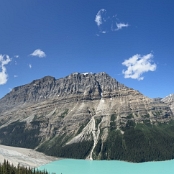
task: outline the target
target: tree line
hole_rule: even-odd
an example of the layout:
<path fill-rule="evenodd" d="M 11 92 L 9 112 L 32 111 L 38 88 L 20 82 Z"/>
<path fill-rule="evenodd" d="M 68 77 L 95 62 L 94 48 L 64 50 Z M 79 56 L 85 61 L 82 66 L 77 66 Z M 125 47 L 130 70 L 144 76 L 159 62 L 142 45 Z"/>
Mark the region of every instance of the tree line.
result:
<path fill-rule="evenodd" d="M 6 160 L 3 160 L 5 161 L 1 164 L 0 165 L 0 174 L 48 174 L 48 172 L 46 171 L 41 171 L 34 169 L 29 168 L 18 165 L 19 166 L 13 166 L 15 165 L 11 164 Z"/>
<path fill-rule="evenodd" d="M 157 161 L 161 161 L 165 160 L 174 159 L 174 121 L 172 121 L 167 124 L 163 123 L 157 125 L 147 124 L 135 124 L 134 122 L 130 121 L 125 125 L 127 126 L 121 128 L 123 129 L 124 133 L 125 134 L 121 134 L 121 132 L 117 130 L 112 129 L 112 126 L 108 132 L 108 136 L 106 141 L 102 143 L 102 142 L 103 141 L 99 140 L 94 150 L 95 156 L 94 160 L 95 159 L 100 159 L 107 160 L 105 159 L 114 160 L 121 160 L 135 162 Z"/>

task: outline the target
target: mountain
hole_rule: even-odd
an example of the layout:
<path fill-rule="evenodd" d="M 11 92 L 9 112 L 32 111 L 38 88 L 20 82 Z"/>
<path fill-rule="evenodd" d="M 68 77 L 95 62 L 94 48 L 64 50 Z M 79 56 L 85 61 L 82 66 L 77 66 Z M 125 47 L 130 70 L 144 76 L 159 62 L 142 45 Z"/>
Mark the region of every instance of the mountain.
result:
<path fill-rule="evenodd" d="M 145 96 L 138 91 L 131 88 L 127 87 L 111 77 L 107 73 L 74 73 L 69 75 L 64 78 L 56 79 L 50 76 L 47 76 L 41 79 L 35 80 L 28 84 L 14 88 L 11 92 L 4 96 L 0 101 L 0 143 L 5 145 L 16 146 L 35 149 L 50 155 L 62 157 L 96 159 L 116 159 L 137 162 L 171 159 L 174 158 L 174 115 L 169 105 L 159 99 L 151 99 Z"/>
<path fill-rule="evenodd" d="M 170 94 L 170 95 L 166 97 L 161 100 L 162 101 L 168 104 L 170 107 L 173 113 L 174 113 L 174 94 Z"/>

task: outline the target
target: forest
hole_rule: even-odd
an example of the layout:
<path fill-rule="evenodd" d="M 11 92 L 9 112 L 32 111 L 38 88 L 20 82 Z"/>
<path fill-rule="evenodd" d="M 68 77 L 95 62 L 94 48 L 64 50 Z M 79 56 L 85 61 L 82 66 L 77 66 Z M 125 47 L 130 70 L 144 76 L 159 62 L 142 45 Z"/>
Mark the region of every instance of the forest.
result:
<path fill-rule="evenodd" d="M 17 167 L 12 164 L 10 164 L 7 160 L 3 160 L 5 161 L 1 164 L 0 165 L 0 174 L 50 174 L 46 171 L 40 171 L 33 169 L 25 167 L 23 167 L 19 165 Z"/>
<path fill-rule="evenodd" d="M 117 129 L 114 115 L 112 115 L 110 125 L 107 129 L 108 129 L 108 136 L 104 142 L 102 138 L 104 129 L 101 128 L 99 137 L 98 142 L 93 152 L 93 159 L 104 160 L 121 160 L 135 162 L 157 161 L 161 161 L 165 160 L 174 159 L 174 121 L 172 120 L 166 123 L 158 123 L 154 124 L 150 123 L 148 118 L 141 123 L 136 123 L 130 119 L 125 126 L 124 124 L 118 129 Z M 46 141 L 41 144 L 36 150 L 44 153 L 51 156 L 70 158 L 85 159 L 89 154 L 92 148 L 93 144 L 93 139 L 92 135 L 88 135 L 91 137 L 89 139 L 81 142 L 70 144 L 65 144 L 75 135 L 71 134 L 63 134 L 58 136 L 52 137 Z M 0 129 L 0 136 L 1 144 L 29 148 L 35 148 L 41 141 L 40 137 L 38 137 L 39 133 L 39 124 L 41 124 L 36 121 L 31 122 L 33 129 L 27 130 L 24 122 L 19 122 L 13 123 L 4 128 Z M 97 119 L 96 125 L 97 127 L 100 121 Z M 80 127 L 78 133 L 84 128 Z M 3 136 L 7 134 L 9 136 Z M 128 116 L 131 118 L 131 115 Z"/>
<path fill-rule="evenodd" d="M 121 127 L 125 134 L 123 134 L 118 130 L 112 129 L 112 126 L 110 126 L 109 134 L 107 139 L 103 144 L 101 140 L 99 140 L 97 145 L 94 150 L 94 159 L 98 159 L 119 160 L 135 162 L 159 161 L 174 159 L 174 122 L 172 121 L 167 124 L 164 124 L 160 123 L 157 125 L 153 125 L 147 122 L 143 124 L 137 124 L 132 121 L 128 121 L 126 125 L 126 127 Z"/>

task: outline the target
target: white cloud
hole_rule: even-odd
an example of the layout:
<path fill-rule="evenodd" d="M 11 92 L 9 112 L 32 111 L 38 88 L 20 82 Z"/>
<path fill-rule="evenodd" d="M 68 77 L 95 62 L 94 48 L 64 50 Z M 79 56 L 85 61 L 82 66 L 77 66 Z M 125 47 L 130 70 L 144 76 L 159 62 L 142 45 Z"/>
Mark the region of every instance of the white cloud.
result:
<path fill-rule="evenodd" d="M 19 77 L 16 75 L 14 75 L 14 78 Z"/>
<path fill-rule="evenodd" d="M 37 49 L 32 53 L 29 55 L 38 57 L 42 58 L 47 56 L 46 55 L 42 50 L 38 49 Z"/>
<path fill-rule="evenodd" d="M 103 22 L 103 13 L 107 12 L 106 11 L 105 9 L 100 9 L 102 10 L 99 10 L 95 18 L 95 21 L 98 26 L 100 26 Z"/>
<path fill-rule="evenodd" d="M 30 70 L 32 67 L 32 65 L 30 63 L 29 66 Z"/>
<path fill-rule="evenodd" d="M 130 78 L 139 80 L 143 80 L 145 78 L 141 75 L 144 73 L 150 71 L 155 71 L 157 66 L 156 65 L 155 63 L 152 63 L 153 54 L 151 53 L 146 55 L 140 56 L 142 55 L 137 54 L 126 60 L 121 64 L 124 65 L 128 68 L 127 69 L 125 72 L 123 69 L 122 73 L 123 73 L 125 78 Z"/>
<path fill-rule="evenodd" d="M 7 65 L 11 60 L 9 56 L 7 55 L 0 55 L 0 85 L 2 85 L 6 83 L 8 79 L 8 74 L 7 74 L 5 65 Z"/>
<path fill-rule="evenodd" d="M 110 31 L 117 31 L 129 26 L 129 24 L 121 22 L 119 20 L 116 15 L 114 15 L 111 17 L 107 15 L 107 11 L 105 9 L 101 9 L 101 11 L 100 9 L 96 15 L 95 20 L 95 21 L 98 27 L 100 33 L 104 34 L 109 32 Z"/>
<path fill-rule="evenodd" d="M 130 25 L 123 23 L 116 23 L 117 29 L 118 30 L 122 29 L 124 27 L 128 27 Z"/>

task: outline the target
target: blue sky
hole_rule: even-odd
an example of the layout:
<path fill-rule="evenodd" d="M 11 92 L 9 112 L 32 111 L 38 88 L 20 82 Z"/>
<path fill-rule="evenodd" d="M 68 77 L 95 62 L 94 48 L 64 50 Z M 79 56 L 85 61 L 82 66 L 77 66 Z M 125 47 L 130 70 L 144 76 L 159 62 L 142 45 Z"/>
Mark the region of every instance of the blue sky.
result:
<path fill-rule="evenodd" d="M 105 72 L 122 83 L 139 91 L 149 97 L 164 97 L 174 92 L 173 82 L 174 70 L 174 1 L 172 0 L 81 0 L 22 0 L 6 0 L 0 2 L 0 98 L 9 92 L 12 88 L 29 83 L 33 80 L 41 78 L 48 75 L 58 78 L 64 77 L 75 72 L 91 72 L 96 73 L 101 72 Z"/>

